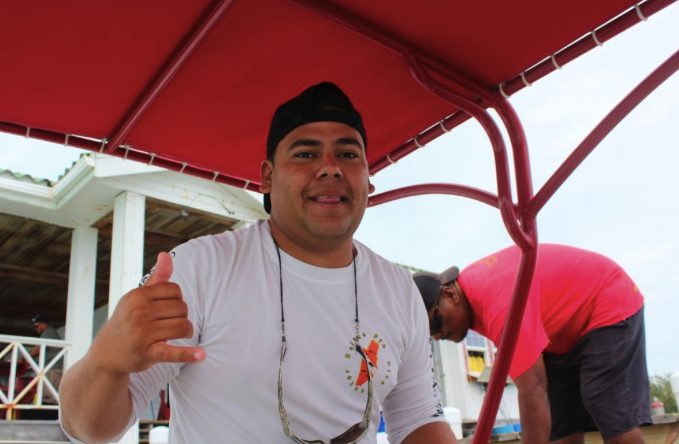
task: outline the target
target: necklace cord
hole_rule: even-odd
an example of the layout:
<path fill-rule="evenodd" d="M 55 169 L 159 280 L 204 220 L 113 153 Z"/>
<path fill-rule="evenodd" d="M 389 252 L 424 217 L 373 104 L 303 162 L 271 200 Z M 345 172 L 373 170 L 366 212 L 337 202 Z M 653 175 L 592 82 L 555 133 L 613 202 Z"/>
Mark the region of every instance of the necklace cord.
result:
<path fill-rule="evenodd" d="M 285 332 L 285 321 L 284 314 L 283 293 L 282 262 L 280 248 L 273 235 L 271 232 L 271 236 L 276 249 L 278 259 L 279 269 L 280 300 L 281 306 L 281 320 L 282 342 L 286 343 Z M 360 330 L 358 304 L 357 275 L 356 260 L 357 254 L 352 247 L 352 259 L 354 279 L 355 301 L 355 319 L 356 329 L 355 344 L 358 348 L 360 346 L 358 343 L 360 336 L 359 332 Z"/>

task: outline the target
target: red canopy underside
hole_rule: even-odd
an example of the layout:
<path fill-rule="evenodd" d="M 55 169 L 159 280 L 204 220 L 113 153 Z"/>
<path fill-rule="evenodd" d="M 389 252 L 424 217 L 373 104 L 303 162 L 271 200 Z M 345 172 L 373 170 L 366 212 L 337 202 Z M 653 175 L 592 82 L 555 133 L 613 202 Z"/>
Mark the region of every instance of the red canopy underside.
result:
<path fill-rule="evenodd" d="M 346 91 L 366 121 L 370 164 L 457 110 L 425 90 L 414 80 L 401 56 L 328 20 L 282 0 L 236 0 L 130 132 L 123 142 L 143 151 L 236 178 L 258 182 L 269 122 L 276 107 L 308 86 L 328 79 Z M 111 137 L 212 4 L 205 0 L 174 0 L 97 2 L 74 0 L 63 2 L 0 2 L 0 86 L 0 121 L 100 139 Z M 338 0 L 326 2 L 387 35 L 397 36 L 400 42 L 489 89 L 527 69 L 634 5 L 631 0 L 486 2 L 435 0 L 396 3 L 388 0 Z"/>

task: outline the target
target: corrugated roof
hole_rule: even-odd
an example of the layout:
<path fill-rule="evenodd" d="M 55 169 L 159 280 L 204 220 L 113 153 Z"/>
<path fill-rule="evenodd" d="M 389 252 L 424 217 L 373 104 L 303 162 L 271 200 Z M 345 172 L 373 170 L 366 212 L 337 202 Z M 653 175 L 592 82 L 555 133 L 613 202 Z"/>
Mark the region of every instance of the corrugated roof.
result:
<path fill-rule="evenodd" d="M 77 160 L 72 162 L 70 166 L 65 169 L 63 173 L 59 175 L 56 181 L 52 181 L 48 179 L 34 177 L 33 175 L 13 171 L 8 169 L 4 169 L 0 168 L 0 177 L 6 178 L 23 182 L 31 183 L 47 187 L 51 187 L 57 183 L 68 174 L 68 173 L 83 156 L 93 156 L 93 153 L 81 153 Z"/>
<path fill-rule="evenodd" d="M 0 169 L 0 177 L 19 181 L 23 182 L 32 183 L 48 187 L 52 186 L 52 182 L 50 180 L 41 178 L 37 178 L 30 175 L 11 171 L 12 170 L 6 169 Z"/>
<path fill-rule="evenodd" d="M 95 153 L 90 153 L 84 152 L 79 155 L 79 156 L 77 160 L 73 161 L 71 165 L 65 169 L 63 173 L 62 174 L 58 176 L 57 181 L 58 182 L 68 174 L 68 173 L 83 156 L 88 156 L 93 157 Z"/>

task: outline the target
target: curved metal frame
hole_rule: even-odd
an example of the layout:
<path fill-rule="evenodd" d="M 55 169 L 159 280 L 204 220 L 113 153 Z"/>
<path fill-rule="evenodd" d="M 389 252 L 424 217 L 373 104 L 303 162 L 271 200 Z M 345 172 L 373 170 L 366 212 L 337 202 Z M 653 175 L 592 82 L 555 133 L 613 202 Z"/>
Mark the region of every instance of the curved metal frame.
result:
<path fill-rule="evenodd" d="M 368 207 L 376 206 L 385 203 L 404 198 L 430 194 L 436 194 L 453 195 L 470 198 L 499 209 L 498 196 L 484 190 L 462 185 L 442 183 L 432 183 L 430 184 L 416 185 L 393 190 L 369 197 L 368 203 Z"/>
<path fill-rule="evenodd" d="M 498 345 L 498 353 L 472 443 L 477 444 L 489 442 L 493 422 L 497 412 L 515 348 L 536 265 L 538 250 L 536 216 L 542 207 L 586 157 L 623 118 L 654 90 L 679 69 L 679 50 L 653 72 L 604 118 L 554 174 L 537 194 L 533 196 L 528 150 L 525 136 L 518 117 L 508 101 L 497 100 L 495 108 L 508 131 L 513 151 L 517 186 L 518 204 L 512 207 L 511 215 L 519 222 L 518 228 L 529 241 L 523 244 L 517 243 L 523 252 L 517 275 L 501 341 Z M 371 197 L 369 202 L 372 206 L 409 196 L 432 193 L 452 194 L 471 198 L 502 209 L 502 198 L 477 189 L 460 185 L 428 184 L 397 189 Z M 497 161 L 504 153 L 504 146 L 492 141 L 497 165 L 503 168 L 507 165 Z M 509 186 L 498 178 L 498 196 L 507 195 L 501 188 Z M 448 99 L 449 90 L 427 89 Z M 426 77 L 413 70 L 419 81 Z M 497 197 L 495 206 L 486 200 Z M 509 233 L 516 228 L 506 224 Z"/>

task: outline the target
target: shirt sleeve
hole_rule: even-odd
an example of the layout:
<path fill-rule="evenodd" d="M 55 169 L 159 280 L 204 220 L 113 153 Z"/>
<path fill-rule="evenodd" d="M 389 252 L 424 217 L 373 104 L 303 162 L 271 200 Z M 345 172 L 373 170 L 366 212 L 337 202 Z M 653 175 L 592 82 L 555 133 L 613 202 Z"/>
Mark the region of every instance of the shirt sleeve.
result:
<path fill-rule="evenodd" d="M 411 293 L 409 309 L 411 322 L 406 333 L 413 337 L 405 351 L 403 359 L 398 371 L 398 381 L 395 387 L 386 397 L 382 406 L 390 444 L 400 444 L 411 433 L 419 427 L 431 422 L 446 421 L 443 413 L 438 385 L 434 371 L 433 360 L 433 348 L 429 333 L 428 318 L 420 295 L 411 279 Z"/>

